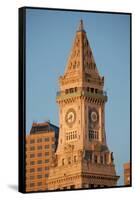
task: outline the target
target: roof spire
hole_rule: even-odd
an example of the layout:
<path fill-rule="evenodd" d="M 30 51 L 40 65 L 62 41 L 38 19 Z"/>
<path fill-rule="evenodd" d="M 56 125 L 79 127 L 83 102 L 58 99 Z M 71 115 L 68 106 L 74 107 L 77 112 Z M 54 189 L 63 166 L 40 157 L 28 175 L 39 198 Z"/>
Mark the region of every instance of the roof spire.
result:
<path fill-rule="evenodd" d="M 81 18 L 79 26 L 78 31 L 84 31 L 83 22 L 83 20 Z"/>
<path fill-rule="evenodd" d="M 77 73 L 80 69 L 81 73 L 85 73 L 85 70 L 87 70 L 87 73 L 94 77 L 98 77 L 100 76 L 97 68 L 96 65 L 92 50 L 88 41 L 86 33 L 83 26 L 83 20 L 81 19 L 78 27 L 77 30 L 73 45 L 72 46 L 72 47 L 69 58 L 68 59 L 66 68 L 65 73 L 68 77 L 69 74 L 69 78 L 71 76 L 71 72 L 75 73 Z"/>

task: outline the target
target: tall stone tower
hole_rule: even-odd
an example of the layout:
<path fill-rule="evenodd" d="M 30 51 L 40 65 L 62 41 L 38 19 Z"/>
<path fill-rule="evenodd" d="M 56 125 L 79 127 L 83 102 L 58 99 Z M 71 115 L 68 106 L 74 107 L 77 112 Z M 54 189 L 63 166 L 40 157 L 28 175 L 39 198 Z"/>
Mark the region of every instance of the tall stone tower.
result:
<path fill-rule="evenodd" d="M 69 57 L 64 75 L 59 78 L 60 88 L 60 92 L 58 92 L 56 100 L 59 106 L 59 123 L 60 127 L 58 148 L 55 155 L 52 160 L 50 171 L 48 186 L 48 190 L 55 190 L 79 188 L 108 187 L 116 186 L 119 176 L 116 176 L 113 154 L 108 148 L 106 141 L 105 124 L 105 104 L 107 101 L 107 94 L 103 91 L 104 83 L 104 77 L 101 77 L 98 71 L 91 48 L 88 41 L 83 25 L 83 21 L 81 20 L 76 34 L 71 52 Z"/>

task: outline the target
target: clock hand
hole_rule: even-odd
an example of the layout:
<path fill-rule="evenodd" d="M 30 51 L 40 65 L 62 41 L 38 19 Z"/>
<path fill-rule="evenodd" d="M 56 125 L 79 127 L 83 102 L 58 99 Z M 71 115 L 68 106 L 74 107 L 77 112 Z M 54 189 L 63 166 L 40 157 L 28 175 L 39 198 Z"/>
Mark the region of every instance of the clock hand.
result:
<path fill-rule="evenodd" d="M 72 119 L 72 115 L 70 115 L 69 118 L 66 119 L 67 122 L 69 120 Z"/>
<path fill-rule="evenodd" d="M 72 119 L 72 115 L 70 115 L 69 119 Z"/>

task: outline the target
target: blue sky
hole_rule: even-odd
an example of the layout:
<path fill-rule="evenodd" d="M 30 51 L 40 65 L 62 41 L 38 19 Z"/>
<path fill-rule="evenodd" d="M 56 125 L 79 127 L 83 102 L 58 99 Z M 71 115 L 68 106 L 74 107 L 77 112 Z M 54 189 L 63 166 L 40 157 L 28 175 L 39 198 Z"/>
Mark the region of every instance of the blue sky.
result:
<path fill-rule="evenodd" d="M 105 77 L 105 83 L 104 90 L 106 90 L 108 95 L 108 101 L 106 104 L 106 130 L 107 142 L 110 150 L 114 152 L 114 156 L 115 160 L 117 173 L 121 176 L 119 183 L 121 186 L 123 183 L 123 163 L 128 162 L 130 158 L 130 16 L 122 14 L 113 14 L 81 12 L 53 11 L 49 10 L 31 9 L 27 9 L 26 20 L 26 132 L 28 133 L 31 127 L 33 121 L 44 121 L 48 120 L 57 125 L 59 124 L 58 113 L 58 107 L 56 103 L 56 93 L 59 89 L 58 80 L 59 76 L 63 74 L 65 69 L 66 64 L 72 45 L 80 19 L 83 19 L 85 28 L 89 42 L 93 52 L 97 67 L 101 75 Z"/>

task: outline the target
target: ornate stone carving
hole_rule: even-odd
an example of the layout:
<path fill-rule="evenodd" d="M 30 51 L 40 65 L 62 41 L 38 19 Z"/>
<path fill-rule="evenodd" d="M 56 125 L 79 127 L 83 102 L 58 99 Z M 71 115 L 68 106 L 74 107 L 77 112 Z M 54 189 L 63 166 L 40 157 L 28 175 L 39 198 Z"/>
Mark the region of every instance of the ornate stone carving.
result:
<path fill-rule="evenodd" d="M 66 153 L 71 153 L 74 149 L 74 145 L 68 144 L 67 143 L 64 147 L 65 154 Z"/>
<path fill-rule="evenodd" d="M 57 166 L 58 162 L 58 158 L 56 154 L 52 157 L 51 166 L 53 167 Z"/>

